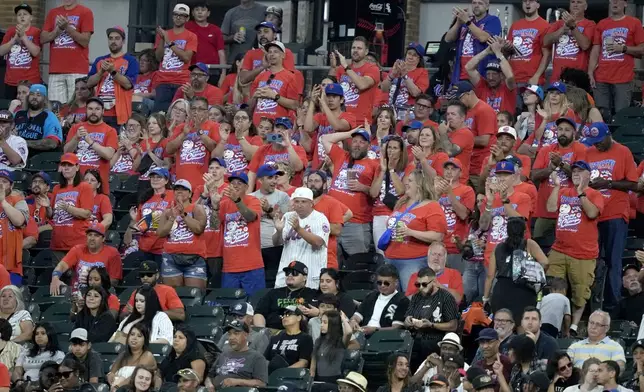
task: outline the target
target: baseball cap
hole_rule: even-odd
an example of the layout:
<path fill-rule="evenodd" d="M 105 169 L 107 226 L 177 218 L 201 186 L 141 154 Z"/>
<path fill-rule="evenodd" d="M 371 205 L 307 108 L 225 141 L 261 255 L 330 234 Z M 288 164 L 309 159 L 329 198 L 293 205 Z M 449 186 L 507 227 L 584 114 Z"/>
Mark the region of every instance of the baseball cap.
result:
<path fill-rule="evenodd" d="M 209 70 L 207 65 L 201 62 L 199 62 L 192 65 L 189 67 L 189 71 L 191 71 L 197 68 L 207 74 L 209 74 Z"/>
<path fill-rule="evenodd" d="M 507 173 L 514 174 L 515 172 L 515 168 L 513 163 L 507 160 L 502 160 L 496 164 L 495 168 L 495 172 L 498 173 Z"/>
<path fill-rule="evenodd" d="M 212 157 L 210 161 L 210 164 L 214 162 L 217 162 L 221 167 L 226 168 L 226 163 L 224 159 L 220 157 Z"/>
<path fill-rule="evenodd" d="M 497 132 L 497 135 L 506 134 L 512 136 L 516 141 L 517 137 L 517 133 L 515 129 L 515 128 L 508 126 L 503 126 L 499 128 Z"/>
<path fill-rule="evenodd" d="M 325 87 L 325 91 L 326 95 L 331 95 L 344 96 L 344 91 L 341 85 L 337 83 L 331 83 Z"/>
<path fill-rule="evenodd" d="M 443 357 L 443 362 L 452 362 L 456 364 L 459 369 L 463 367 L 464 365 L 464 360 L 463 356 L 459 354 L 454 354 L 456 355 L 451 355 Z"/>
<path fill-rule="evenodd" d="M 419 130 L 423 128 L 423 122 L 417 120 L 413 120 L 415 121 L 411 121 L 408 125 L 405 125 L 402 127 L 402 131 L 405 132 L 409 130 L 410 129 L 415 130 Z"/>
<path fill-rule="evenodd" d="M 29 14 L 33 14 L 33 12 L 32 8 L 29 4 L 23 3 L 21 4 L 20 4 L 14 8 L 14 13 L 16 14 L 21 10 L 26 10 Z"/>
<path fill-rule="evenodd" d="M 443 167 L 445 167 L 448 165 L 452 165 L 460 169 L 462 169 L 462 165 L 461 161 L 457 158 L 451 157 L 453 158 L 450 158 L 446 161 L 444 162 Z"/>
<path fill-rule="evenodd" d="M 475 366 L 471 366 L 467 369 L 466 374 L 466 379 L 470 381 L 471 383 L 477 377 L 481 375 L 487 375 L 487 374 L 486 370 L 480 367 Z"/>
<path fill-rule="evenodd" d="M 370 133 L 367 130 L 363 129 L 358 129 L 358 130 L 352 133 L 351 136 L 352 137 L 359 136 L 363 137 L 366 141 L 370 141 L 371 139 Z"/>
<path fill-rule="evenodd" d="M 499 339 L 498 332 L 493 328 L 485 328 L 479 332 L 479 335 L 476 341 L 490 341 L 497 340 Z"/>
<path fill-rule="evenodd" d="M 265 21 L 262 22 L 256 25 L 255 30 L 258 30 L 263 27 L 270 28 L 273 32 L 278 33 L 280 32 L 280 29 L 271 22 Z"/>
<path fill-rule="evenodd" d="M 279 41 L 273 41 L 264 45 L 264 49 L 267 51 L 271 46 L 275 46 L 279 48 L 281 51 L 285 53 L 286 49 L 283 43 Z"/>
<path fill-rule="evenodd" d="M 151 260 L 146 260 L 142 262 L 141 263 L 138 269 L 139 274 L 154 273 L 160 272 L 159 271 L 159 267 L 157 263 L 155 261 Z"/>
<path fill-rule="evenodd" d="M 175 181 L 173 185 L 173 189 L 175 189 L 178 187 L 182 187 L 192 192 L 192 188 L 191 183 L 187 180 L 183 179 L 179 179 Z"/>
<path fill-rule="evenodd" d="M 557 82 L 554 82 L 548 86 L 547 91 L 557 91 L 563 94 L 567 93 L 566 92 L 566 85 L 563 83 L 559 81 L 555 81 Z"/>
<path fill-rule="evenodd" d="M 104 236 L 105 236 L 105 228 L 103 224 L 96 222 L 94 222 L 86 229 L 86 233 L 91 232 L 95 232 Z"/>
<path fill-rule="evenodd" d="M 45 172 L 43 170 L 32 175 L 32 181 L 35 177 L 39 177 L 49 186 L 51 186 L 51 179 L 49 175 Z"/>
<path fill-rule="evenodd" d="M 577 124 L 576 123 L 572 118 L 568 117 L 559 117 L 555 122 L 556 125 L 558 125 L 564 122 L 569 123 L 572 127 L 576 129 L 577 128 Z"/>
<path fill-rule="evenodd" d="M 523 164 L 521 160 L 517 156 L 513 155 L 507 155 L 504 159 L 514 164 L 515 165 L 515 169 L 523 167 Z"/>
<path fill-rule="evenodd" d="M 489 387 L 495 385 L 495 382 L 490 375 L 486 374 L 482 374 L 474 378 L 471 382 L 474 389 L 477 390 Z"/>
<path fill-rule="evenodd" d="M 87 99 L 86 104 L 86 105 L 92 102 L 96 102 L 97 103 L 103 108 L 104 108 L 104 104 L 103 100 L 97 97 L 91 97 Z"/>
<path fill-rule="evenodd" d="M 635 350 L 636 348 L 640 347 L 644 348 L 644 339 L 637 339 L 633 344 L 631 348 L 631 352 Z"/>
<path fill-rule="evenodd" d="M 0 170 L 0 177 L 6 178 L 11 183 L 13 183 L 13 176 L 11 171 L 5 169 L 1 169 L 3 170 Z"/>
<path fill-rule="evenodd" d="M 78 156 L 74 153 L 66 153 L 62 155 L 60 159 L 60 163 L 69 163 L 75 165 L 79 164 Z"/>
<path fill-rule="evenodd" d="M 287 117 L 280 117 L 275 120 L 275 126 L 281 125 L 288 129 L 292 129 L 293 127 L 292 121 Z"/>
<path fill-rule="evenodd" d="M 88 332 L 86 329 L 82 328 L 75 328 L 71 333 L 69 339 L 70 342 L 74 340 L 74 339 L 83 341 L 87 342 L 89 340 L 88 337 Z"/>
<path fill-rule="evenodd" d="M 502 72 L 500 64 L 498 61 L 493 60 L 488 62 L 485 68 L 486 72 L 488 70 L 490 70 L 498 72 Z"/>
<path fill-rule="evenodd" d="M 286 307 L 281 309 L 281 313 L 283 314 L 290 313 L 297 315 L 303 315 L 302 311 L 295 305 L 290 305 Z"/>
<path fill-rule="evenodd" d="M 180 4 L 176 4 L 173 10 L 173 13 L 181 14 L 190 16 L 190 8 L 186 4 L 178 3 Z"/>
<path fill-rule="evenodd" d="M 44 96 L 47 96 L 47 88 L 42 84 L 33 84 L 30 88 L 29 92 L 32 93 L 39 93 Z"/>
<path fill-rule="evenodd" d="M 430 378 L 429 385 L 434 385 L 447 386 L 450 384 L 449 383 L 446 377 L 440 374 L 436 374 Z"/>
<path fill-rule="evenodd" d="M 544 391 L 548 390 L 550 384 L 550 380 L 545 372 L 541 371 L 534 371 L 528 375 L 528 378 L 530 382 L 537 386 L 540 390 Z"/>
<path fill-rule="evenodd" d="M 528 85 L 526 86 L 521 88 L 521 93 L 526 92 L 524 91 L 529 91 L 537 95 L 542 102 L 545 96 L 543 90 L 540 86 L 536 85 Z"/>
<path fill-rule="evenodd" d="M 582 133 L 582 138 L 580 141 L 585 145 L 589 147 L 593 145 L 602 141 L 606 136 L 610 135 L 610 131 L 607 125 L 603 122 L 593 122 L 589 127 L 585 127 Z"/>
<path fill-rule="evenodd" d="M 421 44 L 413 42 L 412 42 L 408 45 L 407 50 L 413 49 L 422 59 L 425 55 L 425 49 Z"/>
<path fill-rule="evenodd" d="M 107 36 L 113 32 L 115 32 L 121 35 L 124 40 L 126 36 L 126 35 L 125 31 L 123 27 L 117 25 L 109 28 L 106 31 Z"/>
<path fill-rule="evenodd" d="M 296 271 L 304 275 L 308 275 L 308 268 L 304 263 L 297 261 L 291 261 L 287 266 L 282 269 L 283 272 L 288 272 L 286 271 L 292 270 Z"/>
<path fill-rule="evenodd" d="M 283 17 L 283 11 L 281 7 L 275 6 L 269 6 L 266 8 L 265 15 L 272 14 L 276 15 L 281 21 Z"/>
<path fill-rule="evenodd" d="M 638 272 L 640 271 L 640 269 L 637 265 L 633 264 L 628 264 L 624 266 L 622 272 L 622 276 L 624 276 L 625 275 L 627 271 L 632 269 Z"/>
<path fill-rule="evenodd" d="M 238 303 L 231 307 L 229 311 L 230 314 L 234 314 L 240 316 L 253 316 L 254 314 L 254 310 L 251 304 L 246 302 L 242 302 L 244 303 Z"/>
<path fill-rule="evenodd" d="M 196 372 L 191 368 L 186 368 L 178 371 L 174 377 L 176 380 L 181 379 L 183 379 L 191 381 L 200 381 L 200 379 Z"/>
<path fill-rule="evenodd" d="M 315 174 L 319 176 L 321 176 L 320 177 L 324 183 L 326 183 L 328 178 L 328 175 L 322 170 L 317 170 L 309 172 L 308 176 Z"/>
<path fill-rule="evenodd" d="M 304 187 L 300 187 L 295 190 L 291 196 L 291 200 L 294 200 L 299 198 L 308 200 L 313 201 L 313 194 L 311 189 Z"/>
<path fill-rule="evenodd" d="M 459 98 L 464 94 L 474 90 L 474 88 L 472 84 L 468 81 L 459 81 L 461 82 L 454 83 L 448 91 L 447 95 L 451 98 Z"/>
<path fill-rule="evenodd" d="M 229 176 L 228 180 L 230 183 L 233 179 L 237 179 L 241 181 L 245 184 L 248 184 L 248 177 L 246 173 L 242 171 L 240 171 L 238 172 L 233 173 Z"/>
<path fill-rule="evenodd" d="M 267 177 L 285 174 L 281 171 L 277 170 L 276 166 L 275 166 L 271 164 L 264 164 L 259 167 L 257 171 L 256 176 L 258 178 Z"/>
<path fill-rule="evenodd" d="M 247 324 L 241 321 L 237 320 L 232 320 L 226 324 L 225 331 L 227 332 L 232 329 L 233 329 L 240 332 L 244 332 L 248 333 L 249 332 L 249 328 Z"/>
<path fill-rule="evenodd" d="M 0 121 L 7 122 L 12 122 L 14 121 L 14 117 L 12 113 L 8 110 L 0 110 Z"/>
<path fill-rule="evenodd" d="M 578 160 L 580 161 L 576 161 L 571 164 L 571 169 L 575 168 L 576 167 L 590 172 L 591 170 L 592 172 L 590 165 L 586 162 L 582 160 Z"/>
<path fill-rule="evenodd" d="M 150 175 L 154 174 L 165 178 L 168 179 L 170 178 L 170 174 L 167 168 L 157 167 L 150 172 Z"/>

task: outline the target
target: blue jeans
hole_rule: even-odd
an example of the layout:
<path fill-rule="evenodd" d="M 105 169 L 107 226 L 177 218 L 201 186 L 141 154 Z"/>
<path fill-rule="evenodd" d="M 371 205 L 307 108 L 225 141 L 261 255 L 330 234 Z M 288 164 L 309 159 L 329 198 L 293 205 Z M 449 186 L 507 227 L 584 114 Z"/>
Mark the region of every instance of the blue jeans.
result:
<path fill-rule="evenodd" d="M 172 84 L 159 84 L 155 89 L 155 94 L 154 108 L 152 112 L 167 111 L 171 103 L 176 92 L 180 86 Z"/>
<path fill-rule="evenodd" d="M 222 273 L 222 281 L 221 288 L 243 288 L 249 297 L 253 295 L 258 290 L 266 288 L 264 268 L 262 268 L 244 272 L 234 273 Z"/>
<path fill-rule="evenodd" d="M 391 264 L 397 268 L 400 278 L 400 284 L 402 287 L 402 293 L 406 292 L 408 285 L 410 279 L 413 274 L 417 272 L 424 267 L 427 267 L 427 257 L 420 257 L 422 258 L 406 259 L 386 259 L 387 263 Z"/>
<path fill-rule="evenodd" d="M 478 297 L 482 297 L 484 293 L 484 286 L 487 272 L 483 261 L 477 262 L 467 261 L 463 275 L 463 281 L 464 293 L 467 303 L 470 303 Z"/>
<path fill-rule="evenodd" d="M 598 223 L 600 254 L 603 249 L 603 258 L 606 264 L 607 271 L 607 275 L 604 293 L 604 305 L 609 308 L 617 306 L 621 298 L 622 280 L 622 257 L 625 246 L 628 230 L 628 224 L 623 218 L 604 221 Z"/>

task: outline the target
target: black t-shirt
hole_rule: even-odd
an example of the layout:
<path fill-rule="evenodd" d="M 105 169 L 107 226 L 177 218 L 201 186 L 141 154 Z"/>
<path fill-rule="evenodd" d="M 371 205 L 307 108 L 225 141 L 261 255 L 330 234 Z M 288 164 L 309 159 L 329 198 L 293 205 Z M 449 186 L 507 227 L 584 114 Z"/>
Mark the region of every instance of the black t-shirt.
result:
<path fill-rule="evenodd" d="M 318 308 L 317 291 L 306 287 L 292 291 L 287 287 L 283 287 L 270 290 L 267 295 L 261 298 L 255 311 L 255 313 L 263 315 L 266 320 L 266 327 L 276 329 L 283 329 L 280 315 L 281 309 L 291 305 L 302 305 L 309 304 Z"/>
<path fill-rule="evenodd" d="M 302 359 L 304 359 L 310 362 L 313 349 L 313 341 L 310 335 L 303 332 L 301 332 L 295 335 L 288 335 L 285 331 L 281 331 L 279 334 L 272 337 L 266 351 L 265 357 L 270 362 L 269 367 L 270 370 L 271 365 L 277 363 L 280 357 L 284 359 L 288 365 L 286 366 L 290 366 Z"/>
<path fill-rule="evenodd" d="M 175 355 L 168 355 L 163 361 L 159 367 L 163 381 L 168 382 L 174 382 L 174 377 L 179 370 L 186 368 L 191 368 L 191 362 L 198 360 L 202 360 L 205 362 L 204 356 L 200 354 L 196 348 L 183 354 L 177 358 Z M 201 373 L 199 376 L 204 377 Z"/>
<path fill-rule="evenodd" d="M 644 291 L 634 295 L 624 296 L 617 306 L 615 312 L 611 315 L 615 319 L 631 321 L 638 325 L 640 325 L 644 311 Z"/>
<path fill-rule="evenodd" d="M 580 372 L 577 368 L 573 368 L 572 374 L 570 378 L 566 379 L 560 379 L 554 384 L 554 388 L 555 392 L 563 392 L 564 389 L 570 386 L 572 386 L 576 385 L 580 383 Z"/>

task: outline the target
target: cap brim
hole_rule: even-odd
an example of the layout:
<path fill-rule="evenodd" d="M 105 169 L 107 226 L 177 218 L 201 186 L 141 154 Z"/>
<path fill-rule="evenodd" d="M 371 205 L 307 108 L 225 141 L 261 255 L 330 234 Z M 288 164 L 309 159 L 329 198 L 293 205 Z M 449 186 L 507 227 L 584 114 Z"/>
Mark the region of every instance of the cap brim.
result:
<path fill-rule="evenodd" d="M 447 386 L 447 384 L 441 381 L 434 381 L 429 383 L 430 386 L 433 385 Z"/>
<path fill-rule="evenodd" d="M 354 387 L 363 392 L 365 392 L 365 389 L 360 385 L 350 380 L 346 379 L 338 379 L 337 378 L 336 383 L 342 383 L 350 385 Z"/>
<path fill-rule="evenodd" d="M 514 172 L 509 170 L 495 170 L 495 173 L 500 174 L 505 173 L 510 174 L 514 174 Z"/>
<path fill-rule="evenodd" d="M 229 179 L 229 182 L 235 179 L 242 181 L 244 184 L 248 184 L 248 181 L 243 178 L 236 176 L 229 176 L 228 181 Z"/>
<path fill-rule="evenodd" d="M 516 140 L 517 138 L 514 134 L 507 132 L 497 132 L 497 136 L 500 135 L 504 135 L 502 134 L 508 135 L 512 137 Z"/>
<path fill-rule="evenodd" d="M 99 231 L 94 229 L 89 228 L 85 231 L 86 233 L 93 232 L 97 233 L 103 236 L 105 236 L 105 233 L 103 233 Z"/>
<path fill-rule="evenodd" d="M 592 138 L 588 137 L 580 139 L 580 143 L 581 142 L 587 146 L 590 147 L 597 143 L 602 142 L 605 137 L 606 136 L 602 137 L 596 137 Z"/>

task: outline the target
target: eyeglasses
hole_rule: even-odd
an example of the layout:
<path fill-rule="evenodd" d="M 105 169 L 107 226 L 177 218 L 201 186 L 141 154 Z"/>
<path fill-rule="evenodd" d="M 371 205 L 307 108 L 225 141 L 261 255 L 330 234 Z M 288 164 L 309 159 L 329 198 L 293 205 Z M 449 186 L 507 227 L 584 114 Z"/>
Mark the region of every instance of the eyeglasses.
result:
<path fill-rule="evenodd" d="M 429 285 L 433 283 L 433 281 L 429 281 L 431 282 L 425 282 L 419 283 L 421 282 L 415 282 L 415 287 L 419 288 L 421 287 L 425 288 L 429 286 Z"/>
<path fill-rule="evenodd" d="M 602 324 L 597 322 L 591 321 L 588 324 L 589 327 L 606 327 L 609 325 L 607 324 Z"/>
<path fill-rule="evenodd" d="M 146 277 L 149 278 L 154 276 L 156 274 L 154 273 L 140 273 L 139 277 L 140 275 L 141 279 L 142 277 Z"/>
<path fill-rule="evenodd" d="M 203 78 L 208 77 L 208 75 L 203 73 L 198 73 L 192 72 L 194 73 L 190 73 L 190 77 L 197 78 Z"/>
<path fill-rule="evenodd" d="M 494 323 L 503 324 L 513 323 L 515 321 L 508 319 L 494 319 Z"/>
<path fill-rule="evenodd" d="M 61 378 L 68 378 L 75 372 L 73 371 L 69 371 L 65 372 L 57 372 L 56 375 L 57 377 Z"/>
<path fill-rule="evenodd" d="M 379 281 L 376 282 L 378 286 L 382 286 L 384 285 L 385 287 L 389 287 L 392 283 L 388 281 L 377 280 Z"/>
<path fill-rule="evenodd" d="M 190 16 L 183 14 L 173 13 L 173 17 L 189 18 L 188 17 Z"/>
<path fill-rule="evenodd" d="M 567 364 L 558 368 L 559 371 L 562 372 L 566 370 L 567 369 L 572 368 L 572 364 L 573 363 L 569 362 Z"/>
<path fill-rule="evenodd" d="M 286 276 L 292 276 L 296 277 L 301 275 L 302 274 L 298 271 L 292 270 L 286 270 L 285 273 Z"/>
<path fill-rule="evenodd" d="M 426 105 L 418 103 L 416 103 L 415 106 L 416 108 L 421 109 L 431 109 L 431 106 Z"/>

